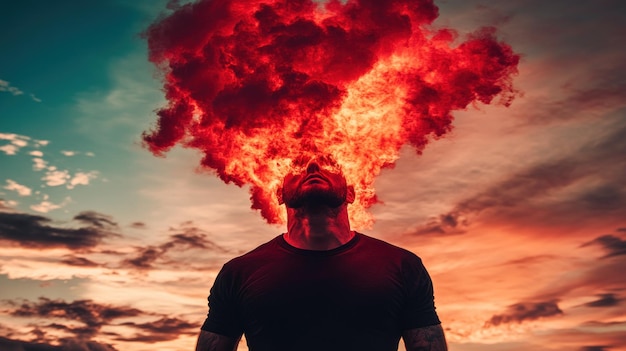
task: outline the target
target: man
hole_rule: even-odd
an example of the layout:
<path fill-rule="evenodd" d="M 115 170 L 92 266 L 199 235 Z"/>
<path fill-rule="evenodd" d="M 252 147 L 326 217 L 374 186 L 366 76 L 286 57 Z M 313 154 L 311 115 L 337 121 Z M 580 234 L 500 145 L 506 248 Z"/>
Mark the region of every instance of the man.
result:
<path fill-rule="evenodd" d="M 278 193 L 280 202 L 286 206 L 288 219 L 288 231 L 252 251 L 225 264 L 216 279 L 209 297 L 209 314 L 201 329 L 196 351 L 235 351 L 244 332 L 250 351 L 396 351 L 401 336 L 408 351 L 426 350 L 437 351 L 447 350 L 443 329 L 435 311 L 431 279 L 417 256 L 408 251 L 350 230 L 347 206 L 354 201 L 354 189 L 346 184 L 346 180 L 338 166 L 329 157 L 318 157 L 295 165 L 294 170 L 284 178 L 282 189 Z"/>

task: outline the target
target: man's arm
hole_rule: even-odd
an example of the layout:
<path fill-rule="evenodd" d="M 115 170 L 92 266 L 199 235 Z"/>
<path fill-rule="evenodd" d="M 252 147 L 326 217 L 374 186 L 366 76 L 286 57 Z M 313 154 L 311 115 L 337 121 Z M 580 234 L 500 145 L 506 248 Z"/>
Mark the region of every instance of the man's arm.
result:
<path fill-rule="evenodd" d="M 241 336 L 235 339 L 203 330 L 201 330 L 196 347 L 196 351 L 232 351 L 236 350 L 240 340 Z"/>
<path fill-rule="evenodd" d="M 403 333 L 403 338 L 405 345 L 407 351 L 447 351 L 447 346 L 442 326 L 439 324 L 430 326 L 412 329 L 408 330 Z"/>

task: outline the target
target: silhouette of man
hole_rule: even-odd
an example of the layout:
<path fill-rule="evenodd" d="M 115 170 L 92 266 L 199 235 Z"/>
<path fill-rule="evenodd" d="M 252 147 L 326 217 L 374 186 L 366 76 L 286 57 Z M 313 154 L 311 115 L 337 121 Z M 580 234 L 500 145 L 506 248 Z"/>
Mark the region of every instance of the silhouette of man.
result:
<path fill-rule="evenodd" d="M 447 351 L 444 333 L 435 311 L 432 282 L 419 257 L 406 250 L 351 230 L 346 207 L 355 200 L 354 188 L 346 184 L 346 180 L 337 164 L 328 157 L 297 160 L 292 172 L 285 177 L 278 195 L 280 202 L 286 206 L 288 219 L 287 232 L 249 252 L 226 263 L 216 278 L 209 297 L 209 313 L 199 335 L 196 351 L 234 351 L 244 333 L 250 351 L 396 351 L 401 337 L 408 351 L 425 350 Z"/>

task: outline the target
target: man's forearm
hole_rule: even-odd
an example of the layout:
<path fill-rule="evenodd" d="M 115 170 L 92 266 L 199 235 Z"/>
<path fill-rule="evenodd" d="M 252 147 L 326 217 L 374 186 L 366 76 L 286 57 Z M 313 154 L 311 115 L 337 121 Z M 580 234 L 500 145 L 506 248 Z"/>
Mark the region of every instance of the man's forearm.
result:
<path fill-rule="evenodd" d="M 232 351 L 236 350 L 241 337 L 235 339 L 223 335 L 217 334 L 203 330 L 201 330 L 196 347 L 196 351 Z"/>
<path fill-rule="evenodd" d="M 426 327 L 408 330 L 403 333 L 403 337 L 405 345 L 407 351 L 447 351 L 447 346 L 443 329 L 440 324 Z"/>

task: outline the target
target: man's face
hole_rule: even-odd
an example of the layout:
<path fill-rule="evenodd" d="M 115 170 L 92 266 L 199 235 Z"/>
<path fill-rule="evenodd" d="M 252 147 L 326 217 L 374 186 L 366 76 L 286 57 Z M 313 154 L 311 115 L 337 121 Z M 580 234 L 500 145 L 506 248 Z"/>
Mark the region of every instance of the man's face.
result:
<path fill-rule="evenodd" d="M 290 208 L 299 208 L 305 205 L 317 206 L 322 205 L 334 208 L 339 207 L 347 201 L 351 203 L 352 189 L 347 186 L 345 177 L 343 175 L 339 166 L 331 159 L 327 157 L 317 157 L 312 159 L 299 159 L 295 161 L 292 166 L 292 172 L 284 177 L 282 191 L 282 199 L 286 206 Z"/>

